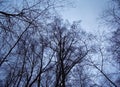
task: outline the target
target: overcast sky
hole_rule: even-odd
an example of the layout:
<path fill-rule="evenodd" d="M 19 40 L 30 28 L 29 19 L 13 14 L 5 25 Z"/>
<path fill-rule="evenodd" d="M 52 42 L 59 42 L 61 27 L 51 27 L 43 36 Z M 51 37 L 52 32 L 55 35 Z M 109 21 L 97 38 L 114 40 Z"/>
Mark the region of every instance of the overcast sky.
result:
<path fill-rule="evenodd" d="M 101 18 L 100 17 L 102 14 L 104 10 L 108 8 L 109 1 L 107 0 L 75 0 L 76 2 L 74 6 L 75 6 L 74 8 L 70 8 L 70 7 L 62 9 L 61 12 L 62 17 L 65 19 L 69 20 L 70 22 L 78 20 L 79 20 L 83 21 L 81 23 L 81 27 L 85 30 L 87 31 L 98 35 L 99 38 L 99 35 L 98 34 L 101 33 L 106 33 L 103 31 L 107 31 L 109 32 L 107 28 L 107 26 L 103 25 L 105 26 L 101 26 L 104 24 L 100 24 L 100 20 L 101 22 L 103 21 L 99 19 Z M 113 72 L 115 71 L 115 66 L 114 68 L 112 67 L 110 68 L 108 68 L 107 71 L 112 68 Z M 105 66 L 108 67 L 107 63 Z M 98 32 L 98 31 L 102 31 L 103 32 Z M 112 72 L 111 69 L 110 71 Z M 105 46 L 104 44 L 103 46 Z"/>
<path fill-rule="evenodd" d="M 104 9 L 106 9 L 108 5 L 108 0 L 75 0 L 74 3 L 74 8 L 70 8 L 70 7 L 62 9 L 61 14 L 64 19 L 68 19 L 70 22 L 78 20 L 82 20 L 81 24 L 82 28 L 83 28 L 88 31 L 93 32 L 98 30 L 99 28 L 98 29 L 99 25 L 99 21 L 98 20 Z"/>

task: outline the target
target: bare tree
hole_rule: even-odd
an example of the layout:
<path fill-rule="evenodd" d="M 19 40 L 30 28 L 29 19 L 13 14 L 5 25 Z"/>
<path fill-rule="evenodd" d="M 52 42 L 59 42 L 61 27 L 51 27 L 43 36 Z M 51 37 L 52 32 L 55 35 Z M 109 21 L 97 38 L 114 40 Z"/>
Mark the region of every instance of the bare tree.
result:
<path fill-rule="evenodd" d="M 106 10 L 105 11 L 103 15 L 103 19 L 105 20 L 105 24 L 106 23 L 111 27 L 112 27 L 113 30 L 111 34 L 110 33 L 111 37 L 109 39 L 110 44 L 111 42 L 110 46 L 112 46 L 108 48 L 109 50 L 112 54 L 113 59 L 116 61 L 116 65 L 117 63 L 120 68 L 120 65 L 120 54 L 119 56 L 120 52 L 120 0 L 110 0 L 111 3 L 110 4 L 109 8 Z M 120 70 L 120 69 L 119 67 L 118 69 L 117 67 L 118 71 Z M 119 81 L 119 77 L 118 75 L 118 80 L 117 81 Z M 115 83 L 117 84 L 118 82 Z"/>
<path fill-rule="evenodd" d="M 71 72 L 72 68 L 76 66 L 76 64 L 77 64 L 81 63 L 84 58 L 85 58 L 89 51 L 86 46 L 86 44 L 81 40 L 83 40 L 82 35 L 82 33 L 78 30 L 77 25 L 77 23 L 74 23 L 72 26 L 68 27 L 64 25 L 60 19 L 56 18 L 54 22 L 50 24 L 51 28 L 52 28 L 50 37 L 51 43 L 50 47 L 55 53 L 56 54 L 54 59 L 55 59 L 56 64 L 55 66 L 56 70 L 55 72 L 56 74 L 55 87 L 66 87 L 66 82 L 67 82 L 66 80 L 68 79 L 66 79 L 69 73 Z"/>
<path fill-rule="evenodd" d="M 46 56 L 48 57 L 46 58 L 45 56 L 47 52 L 46 50 L 48 46 L 47 37 L 44 35 L 47 34 L 43 31 L 45 31 L 46 23 L 51 20 L 51 16 L 50 14 L 54 8 L 58 5 L 57 3 L 58 1 L 47 0 L 41 1 L 43 0 L 35 0 L 33 4 L 29 3 L 29 1 L 25 0 L 24 0 L 23 7 L 20 7 L 15 9 L 11 9 L 8 11 L 4 10 L 6 11 L 1 10 L 0 13 L 0 68 L 1 72 L 5 71 L 4 75 L 6 76 L 3 78 L 4 77 L 0 78 L 3 80 L 4 79 L 4 86 L 9 87 L 29 87 L 33 86 L 40 87 L 41 85 L 41 75 L 42 73 L 47 71 L 52 68 L 51 61 L 53 57 L 53 55 Z M 55 53 L 50 52 L 53 54 Z"/>

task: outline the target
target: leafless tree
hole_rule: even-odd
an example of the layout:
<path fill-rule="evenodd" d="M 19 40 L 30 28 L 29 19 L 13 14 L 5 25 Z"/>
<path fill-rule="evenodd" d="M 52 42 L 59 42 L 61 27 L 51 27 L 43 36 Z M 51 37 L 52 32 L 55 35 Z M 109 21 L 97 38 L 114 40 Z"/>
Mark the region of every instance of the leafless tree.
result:
<path fill-rule="evenodd" d="M 112 53 L 113 60 L 116 60 L 116 65 L 117 63 L 120 68 L 120 65 L 120 54 L 119 56 L 120 52 L 120 0 L 110 0 L 109 8 L 105 10 L 105 12 L 103 14 L 103 20 L 105 20 L 105 23 L 109 25 L 111 27 L 112 27 L 113 30 L 111 34 L 110 33 L 111 37 L 109 38 L 109 42 L 112 43 L 108 45 L 110 45 L 108 49 L 110 50 L 108 51 Z M 117 67 L 118 71 L 120 70 L 120 69 L 119 67 L 118 69 Z M 119 82 L 119 78 L 118 76 L 118 80 Z"/>
<path fill-rule="evenodd" d="M 55 87 L 66 87 L 66 85 L 67 79 L 66 79 L 69 73 L 71 72 L 72 68 L 76 66 L 76 64 L 77 64 L 81 63 L 84 58 L 85 58 L 89 51 L 87 48 L 86 44 L 84 42 L 82 37 L 82 33 L 78 30 L 77 25 L 77 23 L 75 23 L 71 26 L 67 28 L 64 24 L 62 24 L 61 20 L 57 18 L 56 18 L 54 22 L 50 24 L 50 25 L 52 29 L 50 32 L 51 32 L 50 39 L 51 43 L 50 48 L 54 51 L 56 55 L 55 56 L 55 63 L 56 61 L 55 70 L 56 68 L 55 72 L 56 74 L 55 79 L 56 77 L 55 83 Z"/>
<path fill-rule="evenodd" d="M 29 3 L 29 1 L 25 0 L 24 0 L 23 4 L 18 9 L 11 9 L 7 11 L 5 10 L 6 11 L 1 10 L 0 13 L 0 69 L 2 73 L 4 70 L 4 77 L 0 78 L 3 80 L 4 80 L 4 86 L 9 87 L 29 87 L 33 86 L 40 87 L 41 85 L 41 74 L 45 72 L 50 70 L 52 67 L 51 61 L 53 57 L 54 53 L 54 52 L 50 51 L 52 55 L 48 54 L 48 53 L 46 49 L 50 50 L 48 48 L 48 43 L 45 31 L 46 23 L 51 20 L 51 14 L 50 14 L 57 4 L 58 1 L 47 0 L 41 1 L 43 0 L 38 0 L 32 1 L 35 3 Z M 46 56 L 47 54 L 47 58 Z"/>

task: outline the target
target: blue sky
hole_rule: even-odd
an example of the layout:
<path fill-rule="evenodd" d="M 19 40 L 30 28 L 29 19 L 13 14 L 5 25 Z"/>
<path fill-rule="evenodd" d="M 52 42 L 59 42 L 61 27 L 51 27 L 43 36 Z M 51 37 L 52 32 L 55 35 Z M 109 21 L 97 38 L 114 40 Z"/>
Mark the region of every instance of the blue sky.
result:
<path fill-rule="evenodd" d="M 108 4 L 108 0 L 77 0 L 73 1 L 74 3 L 74 7 L 72 8 L 73 7 L 68 7 L 67 9 L 67 7 L 61 10 L 61 14 L 64 19 L 68 19 L 70 22 L 78 20 L 82 20 L 81 24 L 82 28 L 83 28 L 88 31 L 93 32 L 94 30 L 96 31 L 98 30 L 99 22 L 98 20 L 104 9 L 106 9 Z"/>

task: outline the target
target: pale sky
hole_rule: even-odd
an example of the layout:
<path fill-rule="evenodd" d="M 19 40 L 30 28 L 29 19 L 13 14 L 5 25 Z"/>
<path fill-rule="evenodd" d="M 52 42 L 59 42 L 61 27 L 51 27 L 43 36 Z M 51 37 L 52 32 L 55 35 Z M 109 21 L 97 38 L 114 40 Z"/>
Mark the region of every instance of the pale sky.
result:
<path fill-rule="evenodd" d="M 102 15 L 103 10 L 106 9 L 107 5 L 108 7 L 108 0 L 77 0 L 73 1 L 74 3 L 74 8 L 67 7 L 63 9 L 62 8 L 61 14 L 63 18 L 69 20 L 70 22 L 78 20 L 82 20 L 81 24 L 82 28 L 88 31 L 93 32 L 94 30 L 97 31 L 99 26 L 99 23 L 98 18 L 99 20 L 101 13 Z"/>

